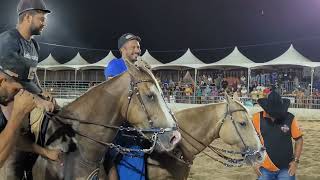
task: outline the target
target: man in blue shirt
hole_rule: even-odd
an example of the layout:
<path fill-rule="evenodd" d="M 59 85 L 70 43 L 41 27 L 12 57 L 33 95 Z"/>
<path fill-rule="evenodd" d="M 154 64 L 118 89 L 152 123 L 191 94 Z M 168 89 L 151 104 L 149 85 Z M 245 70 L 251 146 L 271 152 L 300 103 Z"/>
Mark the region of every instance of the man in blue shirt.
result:
<path fill-rule="evenodd" d="M 141 39 L 137 36 L 130 33 L 126 33 L 119 38 L 118 43 L 118 47 L 120 51 L 122 57 L 118 59 L 114 59 L 110 61 L 104 72 L 106 79 L 110 79 L 127 71 L 128 69 L 125 62 L 134 63 L 141 54 L 140 43 Z M 110 170 L 109 179 L 116 179 L 145 180 L 145 171 L 144 154 L 140 152 L 139 157 L 132 157 L 127 155 L 123 155 L 119 158 L 113 157 L 113 159 L 118 159 L 116 163 L 116 167 L 113 166 Z M 141 149 L 141 144 L 140 139 L 134 139 L 130 137 L 122 135 L 129 132 L 123 132 L 119 131 L 119 133 L 115 139 L 114 143 L 122 146 L 127 147 L 134 149 Z M 118 156 L 116 150 L 111 150 L 107 153 L 108 159 L 111 156 Z"/>
<path fill-rule="evenodd" d="M 118 47 L 120 51 L 122 57 L 118 59 L 114 59 L 110 61 L 104 72 L 106 79 L 109 79 L 122 73 L 128 70 L 125 64 L 125 61 L 130 61 L 128 62 L 134 63 L 140 55 L 141 53 L 140 44 L 141 38 L 130 33 L 126 33 L 119 38 L 118 43 Z"/>

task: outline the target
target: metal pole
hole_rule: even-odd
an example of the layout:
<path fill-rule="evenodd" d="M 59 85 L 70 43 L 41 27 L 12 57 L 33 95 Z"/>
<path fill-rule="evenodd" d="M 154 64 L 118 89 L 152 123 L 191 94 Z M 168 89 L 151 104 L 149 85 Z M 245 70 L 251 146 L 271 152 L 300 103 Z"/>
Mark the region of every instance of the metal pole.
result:
<path fill-rule="evenodd" d="M 46 67 L 44 70 L 44 81 L 43 79 L 44 85 L 44 90 L 46 87 Z"/>
<path fill-rule="evenodd" d="M 251 70 L 252 69 L 248 68 L 248 73 L 247 77 L 248 75 L 247 80 L 247 87 L 248 85 L 247 89 L 248 95 L 249 93 L 250 87 L 249 89 L 250 85 L 250 80 L 251 74 Z"/>
<path fill-rule="evenodd" d="M 311 87 L 310 92 L 312 97 L 313 90 L 313 86 L 314 76 L 314 72 L 315 70 L 313 66 L 311 69 Z"/>
<path fill-rule="evenodd" d="M 75 69 L 75 81 L 74 85 L 75 91 L 75 97 L 76 95 L 76 89 L 77 75 L 77 69 Z"/>
<path fill-rule="evenodd" d="M 197 84 L 197 69 L 195 69 L 195 75 L 194 80 L 195 78 L 194 83 L 195 83 L 194 88 L 194 101 L 196 104 L 196 98 Z"/>
<path fill-rule="evenodd" d="M 95 80 L 97 83 L 98 81 L 98 77 L 97 73 L 98 75 L 98 71 L 99 70 L 95 71 L 95 77 L 96 75 Z"/>

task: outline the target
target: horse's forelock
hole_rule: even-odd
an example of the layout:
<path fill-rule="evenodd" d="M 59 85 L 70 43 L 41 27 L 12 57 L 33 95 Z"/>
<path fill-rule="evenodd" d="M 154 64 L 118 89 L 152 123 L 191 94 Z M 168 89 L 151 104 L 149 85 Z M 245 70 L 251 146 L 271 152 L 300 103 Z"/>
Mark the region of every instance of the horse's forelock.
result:
<path fill-rule="evenodd" d="M 146 67 L 145 61 L 144 63 L 142 60 L 138 60 L 140 61 L 135 62 L 135 65 L 140 71 L 141 72 L 145 74 L 147 78 L 151 78 L 149 79 L 154 83 L 161 94 L 162 94 L 162 89 L 161 89 L 159 84 L 157 80 L 150 69 Z"/>

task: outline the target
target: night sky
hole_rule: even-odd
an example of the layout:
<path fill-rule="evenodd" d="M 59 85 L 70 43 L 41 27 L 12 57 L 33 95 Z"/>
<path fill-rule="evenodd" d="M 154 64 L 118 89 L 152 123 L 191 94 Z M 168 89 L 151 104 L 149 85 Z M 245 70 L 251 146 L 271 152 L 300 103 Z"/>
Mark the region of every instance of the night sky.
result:
<path fill-rule="evenodd" d="M 48 24 L 42 36 L 36 38 L 42 42 L 87 48 L 99 50 L 84 50 L 51 46 L 41 44 L 41 59 L 46 58 L 50 52 L 61 63 L 68 61 L 79 51 L 84 58 L 90 62 L 95 62 L 105 56 L 111 48 L 117 56 L 117 38 L 128 31 L 142 37 L 142 50 L 148 49 L 153 56 L 162 62 L 169 62 L 179 57 L 189 48 L 200 59 L 206 63 L 214 62 L 226 56 L 232 51 L 234 46 L 238 46 L 242 53 L 255 62 L 265 62 L 283 54 L 292 42 L 300 53 L 314 61 L 320 61 L 320 0 L 157 0 L 137 0 L 133 1 L 121 0 L 45 0 L 48 8 L 53 11 L 48 17 Z M 17 18 L 16 11 L 17 0 L 0 0 L 0 32 L 15 27 Z"/>

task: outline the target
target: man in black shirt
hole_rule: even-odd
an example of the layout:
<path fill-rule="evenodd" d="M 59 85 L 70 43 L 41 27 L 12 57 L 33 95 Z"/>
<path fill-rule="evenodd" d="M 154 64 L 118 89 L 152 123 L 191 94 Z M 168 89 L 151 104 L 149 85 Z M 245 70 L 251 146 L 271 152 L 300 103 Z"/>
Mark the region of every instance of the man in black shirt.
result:
<path fill-rule="evenodd" d="M 36 70 L 39 54 L 39 44 L 33 39 L 33 35 L 40 35 L 46 24 L 46 14 L 50 13 L 50 11 L 46 9 L 44 2 L 41 0 L 21 0 L 18 5 L 17 12 L 19 17 L 18 20 L 17 28 L 9 30 L 0 34 L 0 69 L 8 75 L 12 77 L 20 83 L 24 89 L 32 93 L 37 107 L 41 107 L 48 111 L 53 111 L 54 107 L 53 103 L 40 98 L 44 93 L 41 88 L 36 74 Z M 30 161 L 28 153 L 18 152 L 15 155 L 21 160 L 8 160 L 5 165 L 11 168 L 2 168 L 1 171 L 5 169 L 10 169 L 14 166 L 15 171 L 13 175 L 8 172 L 5 173 L 7 177 L 1 177 L 5 179 L 21 179 L 24 173 L 32 168 L 32 164 L 21 164 Z M 50 150 L 41 147 L 25 139 L 31 135 L 28 124 L 23 127 L 27 130 L 23 136 L 24 140 L 19 141 L 18 146 L 21 145 L 24 151 L 33 152 L 53 160 L 58 160 L 59 158 L 60 151 L 56 150 Z M 5 105 L 1 105 L 1 112 L 0 125 L 2 125 L 1 129 L 5 129 L 4 126 L 8 125 L 7 120 L 11 121 L 13 113 L 12 111 L 14 106 L 13 102 L 7 101 Z M 7 99 L 2 94 L 0 99 Z"/>

